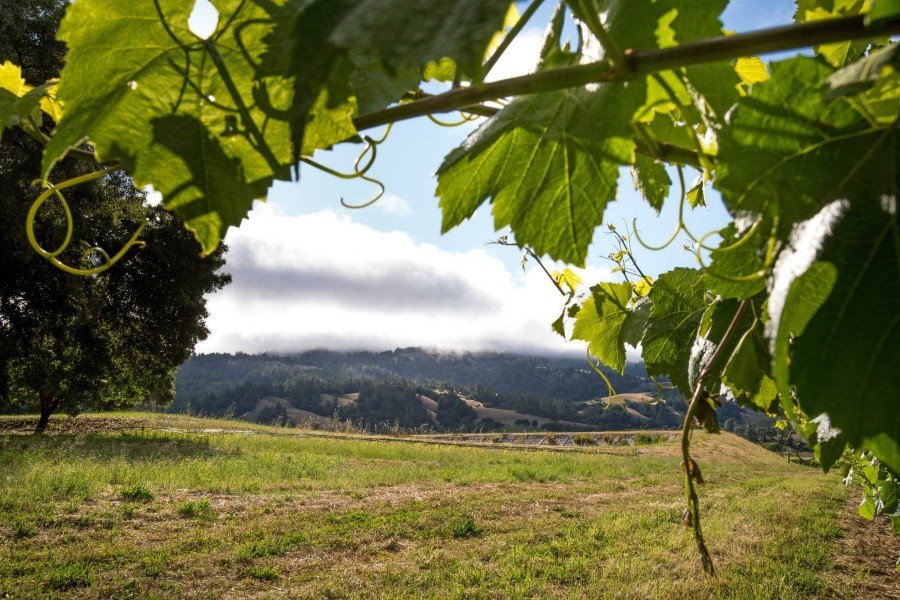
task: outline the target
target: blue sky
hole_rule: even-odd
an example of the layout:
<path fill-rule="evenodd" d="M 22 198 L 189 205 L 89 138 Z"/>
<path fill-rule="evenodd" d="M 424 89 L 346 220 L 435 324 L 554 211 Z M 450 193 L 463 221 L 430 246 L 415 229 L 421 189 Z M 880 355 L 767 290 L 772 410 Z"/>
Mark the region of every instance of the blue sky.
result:
<path fill-rule="evenodd" d="M 444 129 L 423 118 L 397 124 L 378 152 L 378 159 L 370 174 L 385 183 L 386 196 L 372 207 L 357 211 L 341 207 L 340 197 L 354 203 L 370 198 L 376 187 L 363 181 L 343 181 L 304 165 L 299 182 L 275 184 L 265 205 L 255 208 L 248 223 L 226 236 L 234 284 L 210 300 L 212 336 L 199 350 L 287 351 L 318 347 L 385 349 L 401 345 L 419 345 L 458 350 L 504 350 L 542 352 L 584 352 L 580 345 L 563 345 L 548 330 L 559 309 L 559 299 L 549 282 L 531 265 L 524 274 L 519 264 L 522 255 L 513 249 L 484 245 L 498 236 L 487 203 L 471 219 L 445 235 L 440 234 L 441 215 L 435 195 L 435 172 L 446 154 L 462 142 L 475 125 Z M 668 238 L 676 221 L 677 197 L 671 197 L 659 217 L 634 190 L 628 172 L 623 169 L 617 200 L 607 208 L 605 220 L 620 225 L 636 217 L 644 239 L 653 244 Z M 742 31 L 789 23 L 795 7 L 788 1 L 733 0 L 723 17 L 726 30 Z M 496 78 L 522 74 L 532 65 L 554 2 L 547 2 L 497 68 Z M 655 276 L 678 266 L 691 266 L 695 258 L 681 247 L 687 239 L 680 239 L 661 252 L 636 249 L 643 271 Z M 692 212 L 687 220 L 695 234 L 718 229 L 728 220 L 717 194 L 708 189 L 709 207 Z M 587 283 L 612 278 L 603 256 L 612 250 L 611 239 L 598 228 L 588 257 Z M 350 170 L 361 145 L 343 145 L 332 151 L 316 153 L 315 159 L 340 171 Z M 383 287 L 391 293 L 375 293 Z M 444 305 L 434 299 L 448 298 Z"/>

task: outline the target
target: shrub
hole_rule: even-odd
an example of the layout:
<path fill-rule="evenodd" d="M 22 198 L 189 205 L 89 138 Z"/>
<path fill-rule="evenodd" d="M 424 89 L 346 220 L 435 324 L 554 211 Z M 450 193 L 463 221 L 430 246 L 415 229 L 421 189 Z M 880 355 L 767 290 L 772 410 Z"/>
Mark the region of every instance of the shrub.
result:
<path fill-rule="evenodd" d="M 596 441 L 593 436 L 586 434 L 576 434 L 573 438 L 574 443 L 577 445 L 596 445 Z"/>
<path fill-rule="evenodd" d="M 279 576 L 279 572 L 275 568 L 268 566 L 253 566 L 248 569 L 248 575 L 254 579 L 264 581 L 271 581 L 277 579 Z"/>
<path fill-rule="evenodd" d="M 80 587 L 87 587 L 91 585 L 92 581 L 91 575 L 87 567 L 80 565 L 69 565 L 54 569 L 50 574 L 48 578 L 48 582 L 51 588 L 62 591 Z"/>
<path fill-rule="evenodd" d="M 556 445 L 556 437 L 554 433 L 548 433 L 546 437 L 546 441 L 548 445 Z"/>
<path fill-rule="evenodd" d="M 144 503 L 151 502 L 155 497 L 151 491 L 139 485 L 134 485 L 123 489 L 120 493 L 120 496 L 122 500 L 130 502 L 139 502 Z"/>
<path fill-rule="evenodd" d="M 34 523 L 26 519 L 19 517 L 21 518 L 16 519 L 12 526 L 14 535 L 17 539 L 29 538 L 34 537 L 37 533 L 37 529 Z"/>
<path fill-rule="evenodd" d="M 449 529 L 452 536 L 459 539 L 474 537 L 480 535 L 484 530 L 475 522 L 474 518 L 470 516 L 458 518 L 452 520 L 449 525 Z"/>

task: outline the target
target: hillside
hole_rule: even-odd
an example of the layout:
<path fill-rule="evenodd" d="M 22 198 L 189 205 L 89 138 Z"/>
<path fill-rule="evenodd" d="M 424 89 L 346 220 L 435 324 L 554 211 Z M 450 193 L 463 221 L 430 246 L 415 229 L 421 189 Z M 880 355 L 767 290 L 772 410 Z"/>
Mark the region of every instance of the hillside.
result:
<path fill-rule="evenodd" d="M 657 388 L 638 364 L 629 364 L 624 375 L 608 372 L 618 394 L 610 400 L 605 384 L 581 360 L 488 353 L 449 354 L 410 348 L 384 352 L 339 352 L 315 351 L 289 356 L 212 354 L 193 357 L 181 367 L 176 380 L 176 398 L 169 411 L 217 417 L 238 417 L 265 424 L 278 423 L 326 427 L 338 421 L 349 421 L 377 432 L 393 427 L 446 431 L 526 431 L 536 429 L 552 431 L 679 428 L 684 420 L 685 403 L 676 391 Z M 772 419 L 732 405 L 721 408 L 721 424 L 754 436 L 758 440 L 792 445 L 795 440 L 771 427 Z"/>
<path fill-rule="evenodd" d="M 543 451 L 489 442 L 476 448 L 454 439 L 395 438 L 330 434 L 184 417 L 132 413 L 117 417 L 88 415 L 52 422 L 50 436 L 20 435 L 34 425 L 21 418 L 0 418 L 0 596 L 31 597 L 302 597 L 307 598 L 430 597 L 543 597 L 714 598 L 726 590 L 731 598 L 822 598 L 854 593 L 871 598 L 890 590 L 877 563 L 853 579 L 849 591 L 832 569 L 841 547 L 839 521 L 845 491 L 837 477 L 791 463 L 734 435 L 695 435 L 696 454 L 704 467 L 704 528 L 719 569 L 717 579 L 702 576 L 690 535 L 680 523 L 682 502 L 677 441 L 660 441 L 565 447 Z"/>

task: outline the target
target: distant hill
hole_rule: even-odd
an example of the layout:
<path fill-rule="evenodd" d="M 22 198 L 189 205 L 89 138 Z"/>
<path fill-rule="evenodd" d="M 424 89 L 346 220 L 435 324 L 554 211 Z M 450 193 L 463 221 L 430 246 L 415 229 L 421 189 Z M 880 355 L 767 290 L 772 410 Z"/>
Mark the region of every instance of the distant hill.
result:
<path fill-rule="evenodd" d="M 549 431 L 644 429 L 675 429 L 682 425 L 686 403 L 676 391 L 661 389 L 651 381 L 640 364 L 628 364 L 624 374 L 604 370 L 618 392 L 612 399 L 603 381 L 590 370 L 583 360 L 498 353 L 440 353 L 413 347 L 383 352 L 337 352 L 320 350 L 291 355 L 212 354 L 195 356 L 182 366 L 176 379 L 176 399 L 169 411 L 214 416 L 232 416 L 262 423 L 280 422 L 332 428 L 336 422 L 352 420 L 355 425 L 374 430 L 390 427 L 444 431 Z M 752 427 L 771 429 L 771 419 L 729 404 L 720 409 L 721 422 L 733 428 Z"/>

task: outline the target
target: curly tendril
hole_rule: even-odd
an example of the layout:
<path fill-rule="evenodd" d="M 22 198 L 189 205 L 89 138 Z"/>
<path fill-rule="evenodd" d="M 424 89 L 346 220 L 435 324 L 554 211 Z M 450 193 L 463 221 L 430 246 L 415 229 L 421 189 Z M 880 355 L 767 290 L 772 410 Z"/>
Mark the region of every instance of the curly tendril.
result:
<path fill-rule="evenodd" d="M 73 233 L 73 217 L 69 204 L 62 193 L 64 189 L 102 177 L 117 169 L 117 167 L 108 167 L 97 171 L 70 179 L 58 184 L 52 184 L 46 179 L 35 180 L 34 185 L 39 185 L 46 188 L 31 205 L 26 218 L 26 235 L 29 243 L 36 252 L 58 268 L 72 275 L 86 276 L 99 274 L 107 270 L 123 258 L 132 247 L 144 248 L 146 243 L 138 239 L 148 222 L 142 223 L 124 246 L 113 257 L 100 247 L 89 248 L 81 254 L 85 259 L 93 255 L 99 255 L 103 262 L 99 266 L 87 269 L 78 268 L 66 264 L 57 258 L 71 245 Z M 51 196 L 58 200 L 64 212 L 66 221 L 66 231 L 63 241 L 55 250 L 50 251 L 41 246 L 34 233 L 34 227 L 38 211 Z"/>
<path fill-rule="evenodd" d="M 746 283 L 758 281 L 766 278 L 771 268 L 774 264 L 777 246 L 777 220 L 773 227 L 772 232 L 767 242 L 766 256 L 762 268 L 754 273 L 741 276 L 728 275 L 717 272 L 704 262 L 701 250 L 709 248 L 703 244 L 709 237 L 716 235 L 719 231 L 711 231 L 704 235 L 696 242 L 694 250 L 699 267 L 702 272 L 718 279 L 735 283 Z M 721 255 L 738 249 L 743 246 L 755 235 L 764 219 L 758 218 L 743 236 L 733 243 L 727 246 L 715 249 Z"/>
<path fill-rule="evenodd" d="M 460 126 L 466 124 L 479 118 L 479 115 L 468 113 L 460 112 L 461 117 L 460 120 L 453 122 L 449 122 L 443 121 L 431 114 L 427 114 L 426 117 L 433 123 L 439 126 L 450 128 Z"/>
<path fill-rule="evenodd" d="M 385 185 L 380 181 L 367 175 L 368 171 L 372 168 L 377 158 L 377 147 L 386 140 L 394 124 L 389 124 L 381 137 L 377 139 L 367 136 L 363 138 L 366 146 L 355 159 L 354 163 L 353 172 L 347 173 L 341 172 L 318 162 L 308 157 L 301 157 L 301 161 L 315 168 L 335 177 L 346 180 L 361 179 L 375 185 L 379 188 L 377 193 L 370 199 L 357 204 L 350 204 L 341 197 L 340 202 L 344 207 L 351 209 L 360 209 L 370 206 L 382 198 L 385 192 Z"/>
<path fill-rule="evenodd" d="M 638 242 L 646 249 L 653 251 L 658 251 L 667 248 L 678 236 L 683 231 L 692 242 L 697 242 L 697 238 L 689 230 L 684 220 L 684 208 L 687 197 L 687 191 L 683 172 L 683 168 L 679 165 L 677 169 L 680 187 L 680 194 L 678 216 L 678 222 L 675 230 L 672 234 L 663 244 L 656 246 L 648 244 L 641 238 L 637 226 L 637 218 L 633 219 L 632 226 L 634 230 L 634 235 Z"/>

